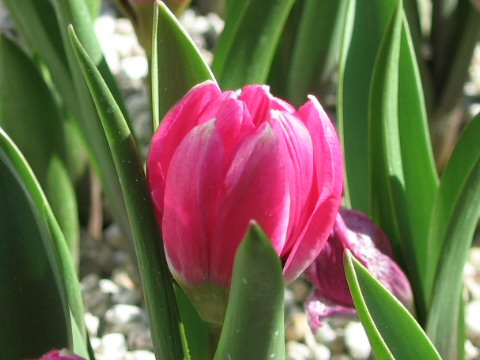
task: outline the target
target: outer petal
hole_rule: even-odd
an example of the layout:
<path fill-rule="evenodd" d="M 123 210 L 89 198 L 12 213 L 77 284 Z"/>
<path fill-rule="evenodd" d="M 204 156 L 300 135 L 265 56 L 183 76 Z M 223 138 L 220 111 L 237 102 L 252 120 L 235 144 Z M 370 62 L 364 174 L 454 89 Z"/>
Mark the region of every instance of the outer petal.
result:
<path fill-rule="evenodd" d="M 174 152 L 180 143 L 191 130 L 198 124 L 212 119 L 215 108 L 209 105 L 219 99 L 222 95 L 221 91 L 215 83 L 208 81 L 195 87 L 178 103 L 167 114 L 157 132 L 155 133 L 151 143 L 147 163 L 149 185 L 152 190 L 152 197 L 156 205 L 157 212 L 160 217 L 162 216 L 164 190 L 168 167 Z"/>
<path fill-rule="evenodd" d="M 284 269 L 284 275 L 287 282 L 291 281 L 310 265 L 320 252 L 330 234 L 341 200 L 341 196 L 343 189 L 343 165 L 341 149 L 337 134 L 333 125 L 321 106 L 313 96 L 298 112 L 298 115 L 304 122 L 309 131 L 313 142 L 315 167 L 314 184 L 311 192 L 313 201 L 307 211 L 312 215 L 307 221 L 298 239 L 290 250 Z"/>
<path fill-rule="evenodd" d="M 289 220 L 289 227 L 287 235 L 287 241 L 280 255 L 284 257 L 288 249 L 292 247 L 302 229 L 300 225 L 304 223 L 308 214 L 305 210 L 310 198 L 314 171 L 313 167 L 314 161 L 313 146 L 310 134 L 304 124 L 297 118 L 290 114 L 274 110 L 272 113 L 271 125 L 280 143 L 284 161 L 287 180 L 289 184 L 289 191 L 291 200 Z"/>
<path fill-rule="evenodd" d="M 224 190 L 220 196 L 221 200 L 216 212 L 215 223 L 211 246 L 212 250 L 210 262 L 210 278 L 222 284 L 229 284 L 232 272 L 234 256 L 239 244 L 247 230 L 250 220 L 256 220 L 270 238 L 278 253 L 283 246 L 288 224 L 289 199 L 281 151 L 274 133 L 269 125 L 265 124 L 258 129 L 256 134 L 244 138 L 233 158 L 224 182 Z"/>
<path fill-rule="evenodd" d="M 213 221 L 213 206 L 217 201 L 219 188 L 221 190 L 225 171 L 224 154 L 222 140 L 215 128 L 214 119 L 193 129 L 181 143 L 173 156 L 168 172 L 165 191 L 165 205 L 162 225 L 165 247 L 171 269 L 173 273 L 186 283 L 193 284 L 203 282 L 209 279 L 209 267 L 211 228 Z"/>

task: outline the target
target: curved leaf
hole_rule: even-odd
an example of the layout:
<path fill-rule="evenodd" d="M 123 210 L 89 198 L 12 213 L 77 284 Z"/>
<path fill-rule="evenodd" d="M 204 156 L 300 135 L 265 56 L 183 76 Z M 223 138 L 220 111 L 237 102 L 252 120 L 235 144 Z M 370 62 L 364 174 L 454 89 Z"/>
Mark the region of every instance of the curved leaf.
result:
<path fill-rule="evenodd" d="M 67 245 L 56 220 L 38 183 L 20 152 L 1 128 L 0 130 L 0 195 L 2 202 L 0 209 L 0 278 L 1 284 L 0 321 L 9 327 L 3 326 L 1 339 L 2 355 L 12 359 L 37 357 L 54 347 L 67 347 L 78 354 L 88 358 L 87 339 L 83 318 L 83 308 L 80 287 Z"/>
<path fill-rule="evenodd" d="M 156 355 L 161 359 L 184 359 L 180 333 L 180 321 L 173 288 L 172 278 L 167 265 L 162 241 L 146 181 L 142 163 L 139 158 L 136 146 L 131 133 L 120 109 L 99 72 L 76 36 L 73 27 L 69 26 L 69 33 L 74 50 L 93 98 L 108 140 L 122 187 L 124 199 L 126 205 L 143 285 L 145 299 L 150 319 L 152 338 Z"/>
<path fill-rule="evenodd" d="M 342 42 L 339 77 L 338 108 L 339 130 L 345 156 L 346 179 L 345 184 L 345 197 L 348 205 L 370 215 L 370 184 L 371 180 L 369 143 L 370 139 L 368 124 L 369 91 L 375 60 L 383 38 L 398 2 L 397 0 L 374 1 L 349 0 L 346 25 Z"/>
<path fill-rule="evenodd" d="M 420 326 L 409 312 L 402 306 L 400 302 L 384 288 L 350 252 L 346 250 L 344 259 L 346 275 L 352 296 L 361 321 L 364 326 L 377 359 L 381 360 L 388 359 L 404 360 L 417 359 L 442 360 Z"/>

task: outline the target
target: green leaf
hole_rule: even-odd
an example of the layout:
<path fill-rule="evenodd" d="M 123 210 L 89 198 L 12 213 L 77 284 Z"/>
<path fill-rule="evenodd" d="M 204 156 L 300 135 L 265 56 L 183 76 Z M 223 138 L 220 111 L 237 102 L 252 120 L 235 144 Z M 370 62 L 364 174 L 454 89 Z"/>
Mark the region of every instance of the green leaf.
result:
<path fill-rule="evenodd" d="M 354 303 L 361 321 L 366 331 L 373 349 L 378 360 L 391 359 L 401 360 L 420 359 L 441 359 L 436 350 L 420 326 L 413 317 L 389 291 L 382 286 L 355 257 L 351 255 L 350 251 L 346 250 L 344 259 L 346 275 Z"/>
<path fill-rule="evenodd" d="M 284 284 L 281 263 L 271 243 L 268 238 L 257 224 L 252 224 L 236 255 L 232 282 L 226 316 L 215 359 L 285 359 L 284 331 Z"/>
<path fill-rule="evenodd" d="M 136 251 L 140 274 L 142 280 L 146 304 L 150 318 L 152 338 L 156 355 L 161 359 L 184 359 L 180 333 L 180 321 L 174 293 L 172 279 L 166 262 L 163 245 L 145 177 L 142 162 L 139 158 L 137 149 L 133 137 L 120 109 L 101 75 L 76 36 L 73 27 L 69 26 L 69 33 L 74 51 L 94 100 L 111 149 L 122 187 L 124 200 L 126 205 Z"/>
<path fill-rule="evenodd" d="M 339 132 L 342 141 L 345 158 L 346 177 L 345 186 L 345 198 L 348 205 L 370 215 L 370 158 L 368 121 L 369 91 L 376 56 L 390 20 L 398 2 L 397 0 L 371 1 L 350 0 L 349 3 L 340 59 L 338 105 Z"/>
<path fill-rule="evenodd" d="M 429 139 L 423 94 L 414 51 L 403 10 L 400 2 L 380 49 L 374 69 L 370 95 L 370 111 L 371 191 L 371 209 L 373 217 L 388 234 L 401 264 L 407 269 L 414 290 L 418 313 L 421 321 L 425 321 L 427 311 L 424 284 L 426 273 L 425 259 L 429 256 L 427 242 L 429 223 L 438 182 Z"/>
<path fill-rule="evenodd" d="M 463 266 L 467 258 L 474 232 L 480 216 L 480 149 L 478 142 L 480 131 L 480 115 L 477 116 L 464 131 L 453 153 L 442 178 L 436 199 L 431 220 L 429 239 L 429 256 L 427 260 L 432 271 L 427 279 L 427 294 L 431 302 L 429 318 L 427 324 L 427 332 L 445 359 L 453 359 L 457 358 L 459 323 L 458 319 L 460 308 L 459 300 L 462 294 L 463 285 Z"/>
<path fill-rule="evenodd" d="M 176 18 L 163 2 L 157 2 L 155 6 L 154 17 L 151 73 L 152 77 L 152 96 L 154 131 L 158 126 L 160 121 L 172 106 L 178 101 L 194 86 L 206 80 L 214 80 L 213 74 L 190 37 L 183 29 Z"/>
<path fill-rule="evenodd" d="M 4 325 L 0 331 L 0 345 L 2 349 L 2 355 L 10 359 L 38 357 L 52 348 L 67 347 L 76 353 L 87 358 L 87 337 L 83 320 L 83 308 L 79 282 L 63 235 L 44 195 L 31 170 L 17 148 L 2 129 L 0 129 L 0 195 L 2 202 L 0 209 L 0 278 L 1 285 L 0 320 Z"/>
<path fill-rule="evenodd" d="M 310 92 L 323 92 L 337 66 L 342 33 L 344 31 L 346 11 L 348 0 L 332 1 L 314 1 L 306 1 L 301 13 L 300 24 L 296 36 L 292 53 L 292 62 L 288 72 L 288 99 L 298 105 L 303 103 Z"/>
<path fill-rule="evenodd" d="M 225 27 L 216 50 L 212 68 L 220 84 L 223 89 L 236 89 L 251 83 L 264 83 L 267 78 L 281 32 L 295 0 L 246 0 L 233 2 L 229 7 L 229 15 Z"/>
<path fill-rule="evenodd" d="M 403 17 L 398 70 L 398 124 L 402 163 L 405 181 L 405 196 L 407 204 L 407 214 L 411 231 L 413 251 L 420 271 L 419 275 L 423 280 L 427 271 L 425 259 L 429 257 L 427 242 L 431 213 L 439 182 L 432 151 L 428 127 L 428 122 L 420 75 L 417 65 L 415 52 L 409 32 L 409 28 L 405 17 Z M 421 173 L 417 169 L 422 169 Z"/>
<path fill-rule="evenodd" d="M 28 161 L 40 183 L 43 187 L 69 244 L 73 254 L 77 253 L 78 243 L 80 233 L 76 198 L 72 183 L 67 172 L 65 163 L 66 147 L 64 139 L 63 122 L 56 107 L 52 94 L 35 66 L 25 54 L 12 42 L 0 34 L 0 124 L 20 149 Z"/>

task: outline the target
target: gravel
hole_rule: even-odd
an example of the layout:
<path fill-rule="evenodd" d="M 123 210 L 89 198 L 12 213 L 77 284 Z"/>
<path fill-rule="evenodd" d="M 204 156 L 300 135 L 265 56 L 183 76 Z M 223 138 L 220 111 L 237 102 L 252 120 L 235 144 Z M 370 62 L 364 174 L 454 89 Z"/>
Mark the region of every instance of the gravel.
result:
<path fill-rule="evenodd" d="M 86 309 L 85 322 L 97 360 L 155 360 L 143 298 L 133 266 L 118 227 L 114 224 L 105 230 L 103 239 L 92 239 L 85 235 L 82 240 L 81 259 L 81 284 Z M 337 319 L 328 321 L 314 335 L 309 327 L 302 304 L 309 294 L 311 286 L 303 279 L 298 279 L 285 290 L 286 332 L 287 360 L 359 360 L 372 358 L 371 348 L 362 325 L 357 320 Z M 130 20 L 119 18 L 115 9 L 106 6 L 94 25 L 107 62 L 117 79 L 126 98 L 126 103 L 134 123 L 134 130 L 140 140 L 142 154 L 146 155 L 151 134 L 151 120 L 147 81 L 148 63 L 143 50 L 137 41 Z M 472 247 L 465 269 L 466 321 L 468 339 L 465 344 L 466 360 L 480 360 L 480 247 Z M 223 20 L 213 12 L 202 16 L 194 8 L 186 10 L 180 20 L 202 52 L 208 63 L 212 61 L 212 50 L 223 27 Z M 476 46 L 476 55 L 471 68 L 471 79 L 465 86 L 465 91 L 470 100 L 469 110 L 472 115 L 480 110 L 480 46 Z M 3 8 L 0 0 L 0 30 L 13 33 L 13 25 Z"/>

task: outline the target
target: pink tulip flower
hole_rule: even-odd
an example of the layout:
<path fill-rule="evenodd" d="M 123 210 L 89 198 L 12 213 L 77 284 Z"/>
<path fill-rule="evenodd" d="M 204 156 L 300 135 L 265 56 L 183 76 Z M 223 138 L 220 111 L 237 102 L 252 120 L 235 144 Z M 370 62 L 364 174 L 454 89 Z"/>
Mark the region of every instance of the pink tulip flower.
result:
<path fill-rule="evenodd" d="M 37 360 L 85 360 L 84 358 L 76 355 L 72 353 L 67 350 L 52 350 Z"/>
<path fill-rule="evenodd" d="M 344 251 L 348 249 L 369 271 L 379 281 L 409 309 L 413 309 L 413 297 L 409 282 L 407 278 L 401 269 L 392 258 L 393 254 L 389 240 L 382 230 L 363 214 L 354 210 L 341 209 L 338 213 L 332 233 L 320 254 L 307 270 L 306 274 L 313 284 L 315 289 L 313 294 L 307 302 L 307 307 L 311 328 L 316 329 L 322 325 L 322 321 L 331 316 L 354 314 L 355 310 L 345 274 L 343 262 Z"/>
<path fill-rule="evenodd" d="M 212 304 L 214 288 L 223 289 L 218 296 L 219 303 L 226 302 L 236 250 L 247 231 L 251 220 L 255 220 L 267 234 L 284 264 L 284 275 L 287 282 L 292 281 L 316 258 L 329 236 L 340 204 L 343 185 L 342 154 L 335 128 L 317 100 L 313 96 L 298 111 L 286 102 L 271 95 L 267 86 L 251 85 L 236 91 L 222 92 L 213 82 L 205 82 L 195 87 L 167 114 L 152 141 L 147 163 L 148 180 L 158 219 L 161 224 L 168 263 L 174 277 L 196 303 L 206 296 Z"/>

